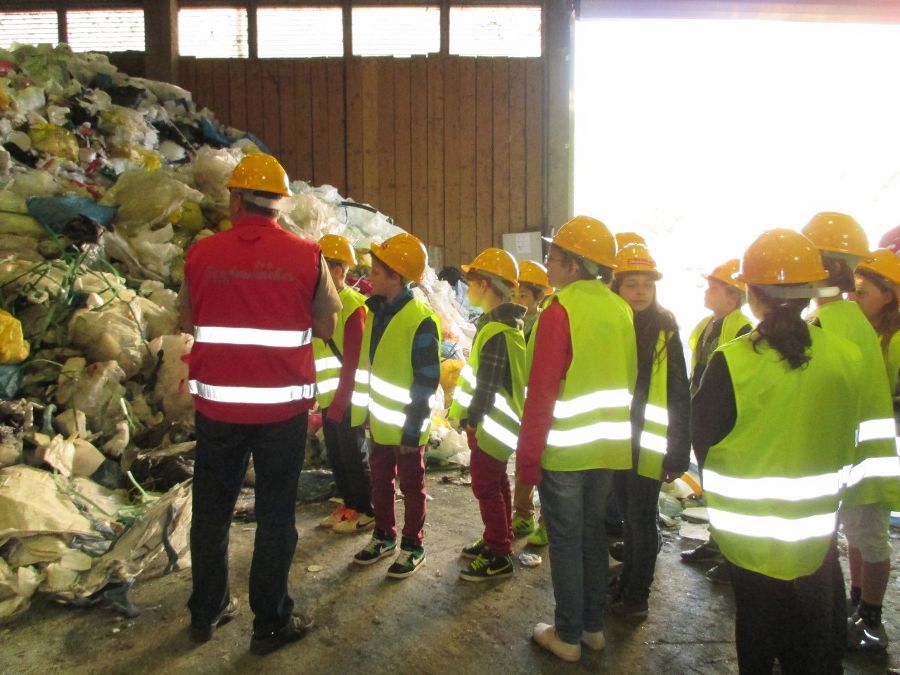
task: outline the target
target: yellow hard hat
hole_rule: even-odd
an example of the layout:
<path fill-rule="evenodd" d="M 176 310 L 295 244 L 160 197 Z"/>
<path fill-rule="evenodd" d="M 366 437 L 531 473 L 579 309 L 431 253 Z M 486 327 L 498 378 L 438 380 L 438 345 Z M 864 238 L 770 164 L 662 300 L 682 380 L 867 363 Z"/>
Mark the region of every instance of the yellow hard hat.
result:
<path fill-rule="evenodd" d="M 242 189 L 267 192 L 287 197 L 291 195 L 287 173 L 280 163 L 273 156 L 262 153 L 254 153 L 244 157 L 233 171 L 226 185 L 230 189 Z"/>
<path fill-rule="evenodd" d="M 538 287 L 546 289 L 551 289 L 546 268 L 542 264 L 529 260 L 522 260 L 518 266 L 519 270 L 518 283 L 526 283 Z"/>
<path fill-rule="evenodd" d="M 411 234 L 404 232 L 391 237 L 382 243 L 372 242 L 369 249 L 372 255 L 400 275 L 410 281 L 418 282 L 422 280 L 427 264 L 427 250 L 420 240 Z"/>
<path fill-rule="evenodd" d="M 627 273 L 641 272 L 651 274 L 657 280 L 661 279 L 662 275 L 658 272 L 655 261 L 650 254 L 648 248 L 644 245 L 636 243 L 631 243 L 620 249 L 616 255 L 615 261 L 616 269 L 615 274 L 618 276 Z"/>
<path fill-rule="evenodd" d="M 749 285 L 772 285 L 803 284 L 825 280 L 829 276 L 823 265 L 820 253 L 812 242 L 807 237 L 792 230 L 780 228 L 763 232 L 747 249 L 744 254 L 738 279 Z"/>
<path fill-rule="evenodd" d="M 600 221 L 591 217 L 581 215 L 575 217 L 560 227 L 556 234 L 552 239 L 545 237 L 545 240 L 568 252 L 607 267 L 614 268 L 615 264 L 616 243 L 614 238 L 607 227 Z"/>
<path fill-rule="evenodd" d="M 463 272 L 480 271 L 488 273 L 507 281 L 515 287 L 518 282 L 519 268 L 513 256 L 505 250 L 498 248 L 488 248 L 482 252 L 468 265 L 461 265 Z"/>
<path fill-rule="evenodd" d="M 878 275 L 894 285 L 900 286 L 900 257 L 888 249 L 879 249 L 871 253 L 871 258 L 861 261 L 856 268 L 857 271 L 868 271 Z"/>
<path fill-rule="evenodd" d="M 865 257 L 869 255 L 869 249 L 867 236 L 857 221 L 849 215 L 833 212 L 822 212 L 815 215 L 801 231 L 821 252 L 838 253 L 860 257 Z"/>
<path fill-rule="evenodd" d="M 618 249 L 621 249 L 631 244 L 640 244 L 646 246 L 646 240 L 639 234 L 632 232 L 615 233 L 615 238 Z"/>
<path fill-rule="evenodd" d="M 341 261 L 351 267 L 356 266 L 357 262 L 355 253 L 348 239 L 340 235 L 332 234 L 325 234 L 318 242 L 323 255 L 327 259 Z"/>
<path fill-rule="evenodd" d="M 740 261 L 737 259 L 731 259 L 716 267 L 707 275 L 702 275 L 706 280 L 715 279 L 735 288 L 742 292 L 746 293 L 746 284 L 734 277 L 740 271 Z"/>

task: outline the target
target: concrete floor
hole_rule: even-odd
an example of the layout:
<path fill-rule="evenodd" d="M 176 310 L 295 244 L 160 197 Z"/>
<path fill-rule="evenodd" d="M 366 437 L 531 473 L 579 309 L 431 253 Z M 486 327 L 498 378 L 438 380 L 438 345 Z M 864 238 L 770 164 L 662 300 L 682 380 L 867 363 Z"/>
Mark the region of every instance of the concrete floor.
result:
<path fill-rule="evenodd" d="M 62 607 L 40 600 L 21 621 L 0 629 L 0 673 L 25 673 L 305 673 L 467 673 L 735 673 L 737 669 L 733 640 L 733 602 L 728 588 L 713 587 L 703 576 L 704 568 L 681 564 L 678 552 L 694 544 L 668 534 L 657 567 L 650 617 L 642 624 L 608 620 L 606 631 L 608 646 L 602 654 L 585 651 L 579 664 L 564 664 L 530 642 L 531 629 L 537 621 L 553 622 L 553 603 L 546 549 L 543 564 L 536 568 L 518 567 L 513 579 L 476 585 L 457 580 L 459 547 L 480 535 L 480 520 L 470 488 L 441 482 L 439 474 L 429 474 L 429 509 L 427 529 L 427 563 L 415 576 L 401 582 L 385 578 L 388 560 L 365 569 L 348 563 L 353 553 L 364 544 L 369 535 L 343 536 L 315 528 L 316 521 L 330 510 L 327 504 L 306 505 L 297 510 L 300 539 L 290 582 L 297 605 L 312 610 L 318 627 L 301 641 L 263 658 L 248 654 L 251 616 L 247 603 L 247 582 L 254 524 L 236 522 L 232 530 L 232 590 L 242 604 L 242 614 L 202 646 L 194 646 L 187 637 L 188 614 L 184 606 L 190 589 L 190 569 L 163 577 L 161 564 L 148 571 L 134 587 L 131 598 L 143 610 L 139 618 L 127 621 L 106 608 L 78 609 Z M 855 655 L 845 661 L 847 673 L 882 673 L 900 664 L 900 648 L 894 645 L 884 658 Z M 894 573 L 886 602 L 885 619 L 889 633 L 900 643 L 900 575 Z M 323 571 L 309 572 L 313 565 L 323 566 Z"/>

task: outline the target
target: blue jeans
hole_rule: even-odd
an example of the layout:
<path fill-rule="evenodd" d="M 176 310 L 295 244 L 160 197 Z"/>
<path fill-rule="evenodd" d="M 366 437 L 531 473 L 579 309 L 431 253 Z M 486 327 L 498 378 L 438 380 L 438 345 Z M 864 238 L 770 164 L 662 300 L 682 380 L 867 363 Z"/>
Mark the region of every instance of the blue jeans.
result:
<path fill-rule="evenodd" d="M 552 471 L 544 469 L 540 492 L 542 512 L 548 533 L 552 580 L 556 604 L 555 613 L 555 632 L 563 642 L 579 645 L 583 631 L 595 632 L 602 630 L 606 601 L 608 558 L 605 518 L 606 502 L 611 480 L 611 471 L 599 469 L 580 471 Z"/>

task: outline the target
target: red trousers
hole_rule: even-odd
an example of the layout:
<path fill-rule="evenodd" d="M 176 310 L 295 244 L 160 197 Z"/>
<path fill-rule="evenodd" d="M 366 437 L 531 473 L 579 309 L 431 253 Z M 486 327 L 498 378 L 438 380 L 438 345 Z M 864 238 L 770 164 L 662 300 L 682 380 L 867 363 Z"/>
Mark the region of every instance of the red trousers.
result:
<path fill-rule="evenodd" d="M 426 514 L 426 504 L 424 446 L 420 446 L 416 453 L 400 454 L 398 446 L 381 445 L 373 442 L 369 460 L 371 477 L 371 492 L 377 530 L 395 539 L 397 532 L 395 510 L 395 479 L 399 477 L 399 485 L 404 498 L 405 510 L 404 525 L 402 531 L 403 538 L 416 545 L 420 545 L 424 537 L 423 531 Z"/>
<path fill-rule="evenodd" d="M 512 511 L 512 504 L 510 484 L 507 472 L 507 464 L 489 455 L 479 448 L 473 432 L 467 431 L 468 441 L 471 452 L 470 467 L 473 494 L 478 500 L 483 523 L 485 527 L 483 537 L 486 545 L 493 554 L 503 556 L 511 554 L 514 535 L 511 527 Z"/>

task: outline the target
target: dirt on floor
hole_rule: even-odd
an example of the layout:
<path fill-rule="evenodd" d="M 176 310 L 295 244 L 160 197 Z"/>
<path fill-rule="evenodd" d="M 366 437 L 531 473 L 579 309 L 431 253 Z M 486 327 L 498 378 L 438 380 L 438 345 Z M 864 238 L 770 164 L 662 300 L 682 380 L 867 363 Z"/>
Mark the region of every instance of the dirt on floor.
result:
<path fill-rule="evenodd" d="M 368 541 L 369 533 L 343 536 L 315 527 L 318 520 L 330 511 L 331 503 L 305 505 L 298 508 L 299 543 L 289 583 L 297 606 L 311 611 L 317 625 L 305 639 L 261 658 L 248 653 L 252 617 L 246 598 L 255 524 L 236 521 L 231 532 L 232 592 L 242 604 L 238 619 L 220 628 L 209 643 L 196 647 L 188 638 L 188 614 L 185 605 L 190 589 L 190 569 L 164 576 L 161 562 L 143 575 L 130 594 L 142 615 L 128 620 L 106 607 L 74 609 L 39 600 L 18 623 L 0 628 L 0 672 L 5 673 L 261 673 L 432 673 L 449 674 L 562 673 L 737 673 L 733 631 L 733 601 L 729 587 L 712 585 L 703 575 L 706 567 L 682 564 L 678 553 L 697 544 L 667 532 L 658 563 L 649 619 L 641 623 L 609 619 L 606 626 L 607 648 L 600 654 L 585 649 L 579 664 L 565 664 L 532 643 L 530 637 L 535 622 L 553 622 L 553 597 L 546 549 L 533 549 L 544 561 L 532 569 L 519 564 L 512 579 L 476 584 L 458 580 L 460 547 L 481 535 L 477 505 L 469 487 L 443 482 L 441 473 L 430 473 L 425 566 L 405 581 L 386 578 L 387 560 L 365 568 L 350 563 L 352 555 Z M 900 574 L 894 573 L 886 599 L 885 622 L 889 634 L 897 640 L 885 656 L 853 655 L 845 659 L 846 673 L 884 673 L 900 661 Z M 516 544 L 516 554 L 526 548 L 522 540 Z M 895 539 L 895 568 L 900 547 Z M 396 504 L 402 518 L 402 502 Z"/>

